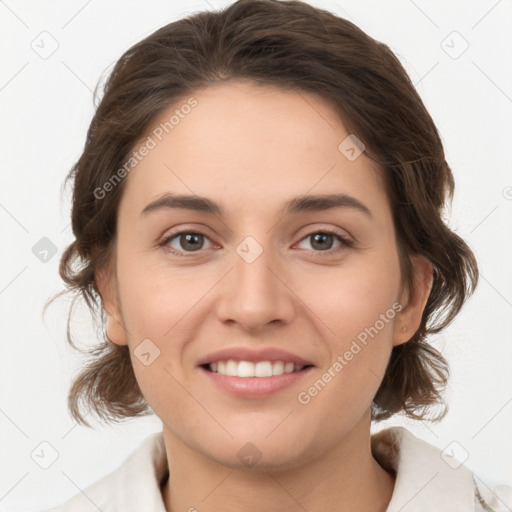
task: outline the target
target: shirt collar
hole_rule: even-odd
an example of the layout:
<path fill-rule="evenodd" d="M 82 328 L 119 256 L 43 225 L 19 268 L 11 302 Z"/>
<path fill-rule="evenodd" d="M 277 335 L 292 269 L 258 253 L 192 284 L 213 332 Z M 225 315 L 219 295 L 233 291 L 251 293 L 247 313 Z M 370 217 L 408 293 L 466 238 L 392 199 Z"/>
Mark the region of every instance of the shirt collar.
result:
<path fill-rule="evenodd" d="M 396 474 L 395 487 L 386 512 L 466 512 L 474 510 L 474 486 L 471 472 L 464 466 L 445 462 L 439 449 L 418 438 L 403 427 L 391 427 L 371 435 L 372 453 L 380 465 Z M 163 432 L 158 432 L 147 437 L 119 468 L 91 486 L 77 499 L 94 503 L 102 511 L 121 510 L 131 511 L 148 510 L 155 512 L 166 512 L 162 498 L 161 486 L 169 473 Z"/>
<path fill-rule="evenodd" d="M 474 510 L 474 486 L 472 474 L 467 468 L 459 464 L 455 459 L 447 457 L 437 448 L 422 440 L 403 427 L 392 427 L 373 434 L 371 439 L 373 455 L 379 463 L 387 469 L 392 469 L 396 474 L 395 488 L 386 512 L 430 512 L 434 510 L 438 512 L 466 512 Z"/>

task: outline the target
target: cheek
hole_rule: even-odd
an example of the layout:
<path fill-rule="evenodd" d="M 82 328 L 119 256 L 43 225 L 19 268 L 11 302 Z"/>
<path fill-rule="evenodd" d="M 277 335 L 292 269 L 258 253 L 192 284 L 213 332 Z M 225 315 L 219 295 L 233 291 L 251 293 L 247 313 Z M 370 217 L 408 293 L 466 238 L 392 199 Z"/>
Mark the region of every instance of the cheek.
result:
<path fill-rule="evenodd" d="M 308 307 L 325 327 L 323 330 L 333 339 L 338 340 L 334 346 L 341 350 L 354 338 L 377 323 L 377 328 L 387 337 L 390 333 L 396 311 L 393 307 L 399 297 L 400 283 L 400 273 L 397 255 L 391 253 L 375 258 L 360 259 L 354 263 L 329 272 L 318 270 L 315 275 L 310 275 L 298 285 Z M 384 325 L 381 318 L 385 314 Z"/>
<path fill-rule="evenodd" d="M 170 396 L 175 410 L 185 410 L 190 404 L 190 398 L 180 385 L 184 378 L 184 353 L 189 340 L 199 336 L 196 332 L 200 325 L 196 318 L 204 309 L 204 298 L 219 278 L 210 272 L 201 272 L 185 269 L 171 273 L 167 267 L 139 262 L 135 258 L 128 258 L 118 266 L 119 290 L 122 299 L 121 303 L 123 320 L 128 333 L 128 339 L 133 369 L 142 393 L 155 412 L 163 414 L 167 409 Z M 170 422 L 174 422 L 174 413 L 168 417 Z"/>
<path fill-rule="evenodd" d="M 347 285 L 344 290 L 331 295 L 333 301 L 329 306 L 331 314 L 326 313 L 322 320 L 331 328 L 324 338 L 329 354 L 326 362 L 313 378 L 304 383 L 297 398 L 303 413 L 310 418 L 321 418 L 326 432 L 336 432 L 354 425 L 368 409 L 383 379 L 393 344 L 393 324 L 397 311 L 397 303 L 392 301 L 391 293 L 375 290 L 370 294 L 371 289 L 363 289 L 357 286 L 351 287 Z M 337 308 L 332 307 L 335 300 Z"/>
<path fill-rule="evenodd" d="M 188 269 L 184 269 L 170 273 L 168 268 L 158 265 L 151 265 L 142 261 L 138 270 L 128 262 L 120 267 L 118 271 L 120 282 L 119 289 L 122 300 L 122 310 L 129 336 L 133 340 L 143 337 L 147 337 L 162 341 L 174 336 L 184 329 L 185 325 L 190 323 L 190 319 L 194 314 L 194 309 L 198 307 L 201 298 L 205 295 L 215 282 L 214 276 L 201 275 Z"/>
<path fill-rule="evenodd" d="M 304 287 L 303 292 L 309 309 L 313 312 L 310 316 L 318 324 L 318 329 L 325 333 L 325 345 L 328 349 L 328 357 L 323 368 L 325 387 L 331 389 L 327 393 L 323 391 L 322 382 L 316 387 L 322 390 L 325 400 L 332 392 L 332 399 L 339 402 L 340 398 L 347 405 L 369 404 L 380 384 L 393 346 L 393 328 L 396 316 L 401 307 L 397 301 L 400 287 L 400 277 L 398 259 L 390 252 L 389 260 L 383 258 L 379 261 L 366 262 L 340 269 L 336 276 L 319 273 L 315 279 L 307 280 L 315 286 Z"/>

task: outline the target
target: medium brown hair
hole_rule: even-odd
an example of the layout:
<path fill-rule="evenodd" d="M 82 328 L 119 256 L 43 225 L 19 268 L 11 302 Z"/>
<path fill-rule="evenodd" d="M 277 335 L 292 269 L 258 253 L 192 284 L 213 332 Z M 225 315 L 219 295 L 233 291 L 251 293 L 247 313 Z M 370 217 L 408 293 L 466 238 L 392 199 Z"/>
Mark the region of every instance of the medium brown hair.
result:
<path fill-rule="evenodd" d="M 453 198 L 454 180 L 436 127 L 403 67 L 388 46 L 373 39 L 352 23 L 333 14 L 299 1 L 241 0 L 222 10 L 198 13 L 164 26 L 126 51 L 115 65 L 104 86 L 104 93 L 89 128 L 83 153 L 65 180 L 73 181 L 72 226 L 75 239 L 61 256 L 60 275 L 76 299 L 82 297 L 104 325 L 105 314 L 95 278 L 98 270 L 108 268 L 114 253 L 117 214 L 126 179 L 100 198 L 95 194 L 130 157 L 130 153 L 162 111 L 198 89 L 229 80 L 244 80 L 318 95 L 330 103 L 348 130 L 365 143 L 365 153 L 381 167 L 394 219 L 403 281 L 410 289 L 413 285 L 411 255 L 424 255 L 434 266 L 432 287 L 419 328 L 409 341 L 393 348 L 385 375 L 372 404 L 372 420 L 379 421 L 399 412 L 416 419 L 425 418 L 435 404 L 443 404 L 442 393 L 449 375 L 448 364 L 441 354 L 427 342 L 427 335 L 438 332 L 451 322 L 477 284 L 478 270 L 474 255 L 464 241 L 445 224 L 443 217 L 445 203 Z M 75 378 L 68 397 L 69 410 L 78 422 L 90 426 L 82 413 L 84 405 L 105 421 L 112 422 L 153 413 L 140 390 L 131 364 L 128 346 L 119 346 L 110 341 L 102 329 L 102 339 L 97 346 L 87 349 L 88 361 Z M 75 348 L 70 331 L 74 300 L 68 320 L 68 341 Z M 434 419 L 441 419 L 447 412 L 446 406 Z"/>

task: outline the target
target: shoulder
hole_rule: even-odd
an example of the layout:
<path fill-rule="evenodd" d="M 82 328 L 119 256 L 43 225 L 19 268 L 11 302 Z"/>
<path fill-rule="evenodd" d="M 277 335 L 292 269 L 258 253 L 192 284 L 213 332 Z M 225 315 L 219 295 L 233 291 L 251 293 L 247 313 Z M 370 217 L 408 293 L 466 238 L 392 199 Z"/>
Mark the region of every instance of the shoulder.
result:
<path fill-rule="evenodd" d="M 42 510 L 39 512 L 96 512 L 100 511 L 105 512 L 125 512 L 145 510 L 151 510 L 155 512 L 165 512 L 162 499 L 160 487 L 161 482 L 168 472 L 168 467 L 162 431 L 147 437 L 125 460 L 119 467 L 99 480 L 81 490 L 66 502 L 54 508 Z"/>
<path fill-rule="evenodd" d="M 428 512 L 432 510 L 439 512 L 490 512 L 512 511 L 512 487 L 503 485 L 491 489 L 471 471 L 457 460 L 449 449 L 442 450 L 421 439 L 403 427 L 392 427 L 372 434 L 372 453 L 379 464 L 396 475 L 395 486 L 387 512 Z"/>
<path fill-rule="evenodd" d="M 475 512 L 510 512 L 512 509 L 512 486 L 502 485 L 497 485 L 493 487 L 490 487 L 477 477 L 474 474 L 475 496 Z"/>

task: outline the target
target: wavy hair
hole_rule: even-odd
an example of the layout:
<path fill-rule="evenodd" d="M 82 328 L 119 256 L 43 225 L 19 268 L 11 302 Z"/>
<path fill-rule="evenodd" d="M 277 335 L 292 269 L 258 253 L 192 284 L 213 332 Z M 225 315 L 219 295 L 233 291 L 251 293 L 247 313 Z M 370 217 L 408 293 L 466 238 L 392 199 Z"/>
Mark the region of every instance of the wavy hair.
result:
<path fill-rule="evenodd" d="M 94 93 L 96 108 L 81 155 L 64 182 L 72 182 L 72 228 L 75 239 L 65 250 L 60 260 L 60 275 L 74 298 L 68 318 L 68 342 L 78 350 L 69 331 L 75 300 L 82 298 L 95 316 L 104 324 L 105 314 L 95 278 L 96 272 L 112 263 L 117 213 L 126 179 L 100 200 L 95 193 L 126 162 L 136 143 L 143 137 L 154 119 L 166 108 L 198 90 L 227 80 L 244 80 L 319 95 L 331 104 L 348 130 L 365 143 L 365 154 L 381 165 L 397 234 L 397 246 L 404 283 L 412 286 L 411 255 L 422 254 L 434 265 L 433 283 L 420 326 L 409 341 L 393 348 L 385 375 L 372 403 L 372 420 L 379 421 L 400 412 L 414 419 L 424 419 L 437 403 L 445 407 L 434 419 L 441 419 L 448 411 L 441 396 L 449 376 L 448 363 L 440 353 L 426 339 L 450 324 L 477 285 L 478 267 L 471 249 L 443 220 L 444 207 L 453 199 L 454 181 L 437 128 L 400 62 L 388 46 L 375 40 L 349 21 L 300 1 L 240 0 L 222 10 L 201 12 L 166 25 L 128 49 L 118 60 L 105 83 L 101 102 Z M 72 415 L 79 423 L 90 426 L 82 412 L 86 407 L 104 421 L 112 422 L 153 413 L 140 391 L 130 360 L 129 347 L 113 344 L 104 333 L 97 345 L 84 351 L 89 358 L 74 379 L 67 401 Z"/>

